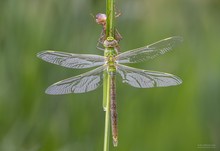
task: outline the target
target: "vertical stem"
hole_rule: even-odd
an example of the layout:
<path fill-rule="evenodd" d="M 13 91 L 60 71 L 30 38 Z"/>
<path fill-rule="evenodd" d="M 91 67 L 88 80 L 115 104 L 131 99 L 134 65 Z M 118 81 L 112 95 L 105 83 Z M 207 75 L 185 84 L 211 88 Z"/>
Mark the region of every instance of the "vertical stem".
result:
<path fill-rule="evenodd" d="M 107 3 L 106 8 L 106 13 L 107 17 L 106 26 L 106 37 L 114 37 L 114 22 L 115 14 L 114 5 L 115 1 L 113 0 L 106 0 L 106 5 Z"/>
<path fill-rule="evenodd" d="M 109 151 L 109 147 L 110 129 L 110 81 L 111 83 L 110 75 L 105 71 L 104 70 L 103 88 L 103 104 L 105 112 L 105 126 L 104 143 L 104 151 Z M 106 13 L 107 17 L 106 24 L 106 37 L 114 37 L 114 21 L 115 15 L 114 4 L 114 0 L 106 0 Z M 105 52 L 111 49 L 113 48 L 105 48 Z M 106 56 L 106 53 L 105 54 Z"/>
<path fill-rule="evenodd" d="M 104 71 L 103 74 L 103 110 L 106 111 L 107 109 L 106 110 L 107 106 L 106 108 L 107 104 L 107 81 L 108 83 L 107 78 L 108 75 L 106 71 Z"/>
<path fill-rule="evenodd" d="M 106 89 L 105 88 L 106 94 L 106 98 L 103 99 L 106 99 L 106 105 L 105 120 L 105 128 L 104 143 L 104 151 L 109 151 L 109 146 L 110 130 L 110 84 L 111 80 L 109 75 L 107 73 L 105 78 L 107 82 Z"/>

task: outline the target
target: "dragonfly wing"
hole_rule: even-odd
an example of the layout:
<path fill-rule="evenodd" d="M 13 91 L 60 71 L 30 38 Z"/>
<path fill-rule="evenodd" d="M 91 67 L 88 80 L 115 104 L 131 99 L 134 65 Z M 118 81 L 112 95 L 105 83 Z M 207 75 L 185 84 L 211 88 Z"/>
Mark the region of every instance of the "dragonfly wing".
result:
<path fill-rule="evenodd" d="M 118 65 L 117 67 L 117 71 L 121 76 L 124 82 L 134 87 L 139 88 L 143 88 L 160 87 L 164 87 L 178 85 L 182 83 L 182 80 L 176 76 L 171 74 L 161 72 L 145 70 L 142 70 L 122 65 Z"/>
<path fill-rule="evenodd" d="M 118 63 L 135 63 L 145 61 L 152 59 L 169 51 L 178 44 L 183 41 L 182 37 L 176 36 L 168 38 L 167 38 L 157 42 L 150 45 L 139 48 L 122 53 L 117 56 Z"/>
<path fill-rule="evenodd" d="M 83 68 L 88 68 L 103 65 L 105 60 L 103 56 L 96 55 L 84 54 L 75 54 L 63 52 L 53 51 L 47 50 L 49 51 L 44 51 L 37 54 L 38 57 L 45 61 L 55 64 L 65 67 L 70 68 L 80 69 Z"/>
<path fill-rule="evenodd" d="M 107 69 L 106 68 L 104 65 L 93 70 L 80 75 L 63 80 L 56 83 L 47 88 L 47 90 L 45 91 L 47 94 L 56 95 L 62 94 L 77 93 L 81 93 L 88 92 L 94 90 L 99 87 L 102 83 L 103 75 L 103 70 Z"/>

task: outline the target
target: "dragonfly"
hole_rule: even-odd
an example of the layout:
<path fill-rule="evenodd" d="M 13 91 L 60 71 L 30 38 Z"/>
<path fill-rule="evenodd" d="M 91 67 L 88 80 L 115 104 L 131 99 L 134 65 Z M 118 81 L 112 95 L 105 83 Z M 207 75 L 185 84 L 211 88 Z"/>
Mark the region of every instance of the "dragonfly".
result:
<path fill-rule="evenodd" d="M 100 36 L 98 40 L 97 46 L 96 47 L 100 50 L 105 50 L 105 47 L 104 49 L 103 44 L 107 37 L 106 36 L 106 25 L 107 15 L 102 13 L 98 13 L 94 18 L 95 18 L 97 24 L 101 25 L 102 26 L 102 30 Z M 119 30 L 115 29 L 115 38 L 119 44 L 120 39 L 121 40 L 122 40 L 122 36 L 121 35 L 118 31 Z M 116 13 L 116 17 L 115 15 L 116 18 L 120 16 L 122 14 L 120 13 Z M 116 50 L 119 51 L 120 47 L 119 49 L 119 45 L 117 45 Z"/>
<path fill-rule="evenodd" d="M 182 38 L 178 36 L 167 38 L 146 46 L 139 48 L 123 52 L 119 54 L 115 48 L 118 44 L 117 40 L 112 37 L 108 37 L 104 42 L 105 52 L 104 56 L 89 54 L 78 54 L 56 51 L 49 50 L 43 51 L 37 54 L 37 57 L 47 62 L 51 63 L 68 68 L 77 69 L 89 68 L 93 67 L 97 67 L 97 68 L 79 75 L 63 80 L 53 84 L 47 88 L 45 92 L 52 95 L 59 95 L 73 93 L 83 93 L 95 90 L 102 85 L 104 73 L 106 73 L 110 78 L 110 100 L 111 118 L 113 145 L 117 147 L 118 141 L 117 116 L 116 105 L 116 77 L 117 75 L 121 76 L 123 83 L 125 83 L 136 88 L 141 88 L 164 87 L 173 86 L 181 84 L 182 80 L 178 77 L 174 75 L 167 73 L 156 71 L 146 70 L 130 67 L 124 64 L 136 63 L 145 61 L 153 59 L 169 51 L 178 44 L 182 42 Z M 114 49 L 107 49 L 112 48 Z"/>

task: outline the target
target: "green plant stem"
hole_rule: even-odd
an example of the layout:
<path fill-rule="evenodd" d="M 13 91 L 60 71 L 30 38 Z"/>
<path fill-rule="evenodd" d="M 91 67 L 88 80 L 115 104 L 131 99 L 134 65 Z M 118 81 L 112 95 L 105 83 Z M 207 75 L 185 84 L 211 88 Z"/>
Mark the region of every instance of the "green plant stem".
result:
<path fill-rule="evenodd" d="M 109 75 L 107 73 L 106 75 L 107 83 L 105 91 L 106 91 L 106 105 L 105 120 L 105 126 L 104 141 L 104 151 L 109 151 L 109 146 L 110 130 L 110 80 L 111 80 Z"/>
<path fill-rule="evenodd" d="M 114 26 L 115 12 L 114 8 L 115 0 L 106 0 L 106 13 L 107 17 L 106 26 L 106 37 L 114 37 Z"/>
<path fill-rule="evenodd" d="M 106 97 L 107 99 L 107 84 L 108 80 L 107 82 L 107 76 L 108 76 L 106 71 L 103 71 L 103 110 L 106 111 L 107 101 Z"/>
<path fill-rule="evenodd" d="M 105 113 L 105 126 L 104 143 L 104 151 L 109 151 L 109 147 L 110 133 L 110 79 L 111 81 L 110 76 L 107 72 L 108 71 L 104 71 L 103 86 L 103 106 Z M 106 0 L 106 13 L 107 17 L 106 24 L 106 37 L 114 37 L 114 24 L 115 14 L 114 5 L 115 1 L 113 0 Z M 105 51 L 109 52 L 107 51 L 113 48 L 111 48 L 105 48 Z"/>

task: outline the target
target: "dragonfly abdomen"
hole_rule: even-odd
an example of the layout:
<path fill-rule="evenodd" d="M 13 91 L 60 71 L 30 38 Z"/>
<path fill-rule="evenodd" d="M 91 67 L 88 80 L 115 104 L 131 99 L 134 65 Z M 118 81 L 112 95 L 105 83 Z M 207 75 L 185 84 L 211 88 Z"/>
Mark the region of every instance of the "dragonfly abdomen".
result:
<path fill-rule="evenodd" d="M 116 78 L 115 73 L 116 72 L 110 72 L 111 82 L 110 92 L 111 98 L 111 117 L 112 129 L 113 145 L 116 146 L 117 146 L 118 142 L 118 131 L 117 124 L 118 126 L 117 121 L 117 112 L 116 97 L 116 84 L 115 79 L 116 81 L 115 76 Z"/>

